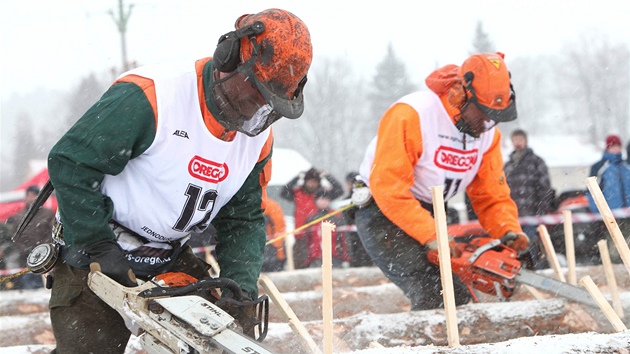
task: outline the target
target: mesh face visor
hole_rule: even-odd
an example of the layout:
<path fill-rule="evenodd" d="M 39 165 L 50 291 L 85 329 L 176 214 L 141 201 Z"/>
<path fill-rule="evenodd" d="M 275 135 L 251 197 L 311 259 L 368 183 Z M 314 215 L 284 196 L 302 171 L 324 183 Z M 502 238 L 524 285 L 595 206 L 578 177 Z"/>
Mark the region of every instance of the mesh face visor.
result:
<path fill-rule="evenodd" d="M 241 65 L 233 72 L 221 80 L 216 77 L 213 83 L 212 90 L 219 109 L 221 113 L 217 119 L 226 129 L 239 131 L 249 136 L 255 136 L 266 129 L 277 120 L 283 117 L 294 119 L 302 115 L 304 107 L 302 90 L 306 82 L 306 76 L 302 79 L 294 95 L 294 99 L 289 99 L 276 93 L 283 90 L 274 87 L 273 83 L 268 84 L 260 82 L 254 72 L 254 66 L 258 58 L 256 53 L 251 58 Z"/>
<path fill-rule="evenodd" d="M 460 117 L 456 124 L 459 130 L 473 137 L 478 138 L 483 133 L 492 129 L 497 123 L 496 121 L 490 119 L 479 109 L 479 105 L 474 104 L 468 100 L 462 107 L 460 111 L 461 112 Z"/>
<path fill-rule="evenodd" d="M 266 129 L 283 116 L 269 104 L 259 90 L 255 82 L 257 79 L 253 73 L 253 64 L 256 58 L 253 58 L 241 66 L 224 78 L 220 79 L 215 78 L 212 89 L 220 114 L 216 119 L 228 130 L 238 131 L 249 136 L 256 136 Z"/>

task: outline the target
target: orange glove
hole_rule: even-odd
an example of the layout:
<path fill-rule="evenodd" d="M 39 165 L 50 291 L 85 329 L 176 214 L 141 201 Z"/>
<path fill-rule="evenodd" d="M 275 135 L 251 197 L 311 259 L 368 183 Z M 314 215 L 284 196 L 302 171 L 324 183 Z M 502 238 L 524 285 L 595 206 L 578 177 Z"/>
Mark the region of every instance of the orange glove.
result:
<path fill-rule="evenodd" d="M 517 234 L 511 231 L 507 233 L 504 237 L 508 236 L 512 236 L 512 237 L 516 236 L 515 239 L 506 242 L 506 246 L 507 246 L 513 249 L 519 253 L 524 251 L 528 249 L 529 245 L 529 238 L 526 234 L 521 232 Z"/>
<path fill-rule="evenodd" d="M 277 259 L 280 260 L 284 260 L 286 257 L 284 250 L 284 249 L 283 245 L 282 247 L 276 248 L 277 252 Z"/>
<path fill-rule="evenodd" d="M 461 252 L 457 246 L 456 242 L 455 241 L 452 237 L 449 237 L 449 244 L 448 242 L 451 257 L 454 258 L 458 258 L 461 256 Z M 437 239 L 433 239 L 433 240 L 426 243 L 426 247 L 430 250 L 438 250 Z"/>
<path fill-rule="evenodd" d="M 272 243 L 272 244 L 276 249 L 276 256 L 278 260 L 284 260 L 286 257 L 284 250 L 284 239 L 279 239 Z"/>

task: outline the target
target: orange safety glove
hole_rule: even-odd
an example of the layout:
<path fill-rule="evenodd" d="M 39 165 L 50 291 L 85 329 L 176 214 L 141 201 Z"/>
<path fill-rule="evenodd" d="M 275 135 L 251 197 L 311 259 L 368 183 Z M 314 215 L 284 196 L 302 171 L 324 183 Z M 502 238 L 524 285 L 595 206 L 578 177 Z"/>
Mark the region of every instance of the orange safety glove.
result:
<path fill-rule="evenodd" d="M 506 242 L 506 246 L 510 247 L 519 253 L 527 250 L 529 246 L 529 237 L 524 233 L 515 233 L 511 231 L 506 233 L 504 237 L 509 237 L 514 239 Z"/>
<path fill-rule="evenodd" d="M 279 260 L 284 260 L 286 257 L 284 249 L 284 239 L 279 239 L 275 241 L 271 244 L 276 248 L 276 258 Z"/>
<path fill-rule="evenodd" d="M 280 260 L 285 260 L 286 256 L 284 251 L 284 247 L 278 247 L 280 248 L 276 248 L 277 254 L 277 259 Z"/>
<path fill-rule="evenodd" d="M 448 242 L 451 258 L 458 258 L 461 256 L 461 252 L 457 246 L 456 242 L 455 241 L 452 237 L 449 237 L 449 244 Z M 427 242 L 425 246 L 430 250 L 437 250 L 438 248 L 437 239 L 433 239 L 432 241 Z"/>

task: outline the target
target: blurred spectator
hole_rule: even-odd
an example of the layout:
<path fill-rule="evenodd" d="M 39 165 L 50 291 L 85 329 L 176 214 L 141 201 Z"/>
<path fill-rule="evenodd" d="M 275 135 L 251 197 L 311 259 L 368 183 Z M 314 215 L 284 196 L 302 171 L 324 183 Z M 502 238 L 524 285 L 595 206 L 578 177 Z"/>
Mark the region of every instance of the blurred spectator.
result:
<path fill-rule="evenodd" d="M 279 203 L 270 198 L 266 198 L 266 207 L 264 211 L 265 223 L 267 238 L 268 241 L 285 234 L 286 229 L 283 211 Z M 286 240 L 283 238 L 265 246 L 264 262 L 262 268 L 262 272 L 274 272 L 284 270 L 286 262 L 286 257 L 284 245 Z"/>
<path fill-rule="evenodd" d="M 354 183 L 356 178 L 359 174 L 356 170 L 351 172 L 347 173 L 345 179 L 346 191 L 346 195 L 342 198 L 345 199 L 350 199 L 352 195 L 352 191 Z"/>
<path fill-rule="evenodd" d="M 345 236 L 350 257 L 350 267 L 361 267 L 374 266 L 373 262 L 365 250 L 356 231 L 344 231 Z M 352 191 L 355 180 L 359 173 L 354 171 L 347 174 L 345 180 L 347 193 L 344 199 L 350 199 L 352 195 Z M 346 227 L 354 227 L 354 219 L 356 210 L 356 206 L 346 210 L 342 213 L 343 221 Z"/>
<path fill-rule="evenodd" d="M 323 171 L 312 168 L 305 172 L 302 172 L 288 183 L 281 191 L 281 197 L 295 204 L 294 220 L 296 228 L 303 225 L 307 216 L 317 211 L 314 200 L 314 195 L 317 190 L 322 189 L 328 193 L 331 200 L 338 199 L 343 193 L 343 189 L 340 183 L 332 176 Z"/>
<path fill-rule="evenodd" d="M 11 240 L 10 230 L 8 226 L 4 223 L 0 223 L 0 270 L 12 269 L 7 265 L 7 255 L 11 254 L 11 248 L 14 247 L 14 243 Z M 12 289 L 14 285 L 12 281 L 6 281 L 0 283 L 0 290 Z"/>
<path fill-rule="evenodd" d="M 608 205 L 611 209 L 626 208 L 630 207 L 630 168 L 626 162 L 624 162 L 621 153 L 622 149 L 621 140 L 618 135 L 610 135 L 606 137 L 606 148 L 600 160 L 591 166 L 591 172 L 588 177 L 596 176 L 600 188 Z M 598 213 L 599 211 L 592 197 L 589 192 L 589 207 L 591 212 Z"/>
<path fill-rule="evenodd" d="M 630 167 L 627 162 L 623 160 L 622 153 L 622 143 L 620 137 L 616 135 L 608 135 L 605 141 L 605 150 L 601 160 L 592 165 L 589 177 L 593 176 L 597 177 L 598 184 L 607 203 L 610 209 L 626 208 L 630 207 Z M 626 237 L 626 241 L 630 243 L 630 218 L 618 218 L 617 223 L 622 233 Z M 610 245 L 612 239 L 608 236 L 610 256 L 613 262 L 620 262 L 620 257 L 616 247 Z M 604 223 L 597 222 L 598 234 L 602 240 L 609 234 Z M 590 212 L 600 213 L 590 192 L 588 194 Z"/>
<path fill-rule="evenodd" d="M 551 212 L 555 193 L 551 186 L 548 169 L 543 159 L 535 154 L 528 144 L 527 135 L 524 130 L 518 129 L 511 133 L 512 144 L 514 149 L 504 167 L 507 182 L 510 189 L 510 195 L 518 207 L 518 217 L 544 215 Z M 522 225 L 522 230 L 530 237 L 529 253 L 531 257 L 530 267 L 540 269 L 548 267 L 544 255 L 540 239 L 537 230 L 537 225 Z"/>
<path fill-rule="evenodd" d="M 296 242 L 294 246 L 294 254 L 300 254 L 299 259 L 296 259 L 296 268 L 313 268 L 322 266 L 322 236 L 321 223 L 318 222 L 302 231 L 296 234 Z M 345 233 L 334 230 L 332 233 L 332 259 L 333 267 L 342 267 L 344 262 L 349 262 L 350 258 L 345 237 Z M 327 191 L 320 189 L 315 193 L 315 203 L 317 210 L 306 218 L 305 223 L 309 223 L 335 211 L 330 206 L 332 199 Z M 343 225 L 343 219 L 340 215 L 336 214 L 320 221 L 328 220 L 338 226 Z"/>
<path fill-rule="evenodd" d="M 334 177 L 327 174 L 326 172 L 312 168 L 307 171 L 302 172 L 285 185 L 280 194 L 282 198 L 294 203 L 294 227 L 298 228 L 306 223 L 306 218 L 317 211 L 315 204 L 315 192 L 320 189 L 327 191 L 332 201 L 343 194 L 343 189 L 340 183 Z M 300 238 L 303 233 L 296 233 L 293 256 L 295 269 L 303 268 L 305 253 L 305 249 L 298 246 L 304 243 Z"/>
<path fill-rule="evenodd" d="M 605 139 L 606 146 L 601 160 L 592 165 L 589 177 L 596 176 L 600 188 L 608 204 L 611 209 L 630 207 L 630 168 L 627 163 L 623 161 L 622 154 L 622 146 L 621 139 L 616 135 L 610 135 Z M 598 213 L 598 210 L 589 192 L 589 207 L 592 212 Z"/>
<path fill-rule="evenodd" d="M 14 246 L 4 251 L 8 253 L 4 258 L 7 262 L 6 266 L 9 269 L 26 267 L 26 261 L 29 254 L 33 248 L 40 244 L 50 242 L 52 235 L 52 229 L 55 219 L 55 214 L 53 210 L 45 207 L 41 207 L 16 241 Z M 14 235 L 21 221 L 30 207 L 37 197 L 40 191 L 38 186 L 32 185 L 27 188 L 25 192 L 25 206 L 17 213 L 7 219 L 6 223 L 9 227 L 11 236 Z M 14 285 L 14 289 L 31 289 L 40 288 L 44 286 L 41 275 L 31 273 L 27 273 L 17 278 L 13 281 Z"/>

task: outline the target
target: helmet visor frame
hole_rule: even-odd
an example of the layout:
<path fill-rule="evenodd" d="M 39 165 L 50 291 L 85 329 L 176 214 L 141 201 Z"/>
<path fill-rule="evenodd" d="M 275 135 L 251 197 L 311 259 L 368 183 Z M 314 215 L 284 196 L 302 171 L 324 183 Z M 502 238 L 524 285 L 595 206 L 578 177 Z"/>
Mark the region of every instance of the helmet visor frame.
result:
<path fill-rule="evenodd" d="M 474 88 L 472 86 L 472 79 L 465 85 L 465 89 L 471 93 L 469 98 L 467 94 L 467 99 L 462 110 L 469 104 L 474 104 L 480 112 L 484 114 L 489 119 L 496 123 L 495 124 L 513 121 L 517 118 L 517 112 L 514 91 L 510 82 L 510 103 L 503 109 L 494 109 L 480 103 L 477 98 Z"/>
<path fill-rule="evenodd" d="M 256 79 L 253 73 L 253 62 L 250 66 L 245 64 L 223 78 L 213 80 L 212 89 L 213 94 L 220 113 L 216 119 L 228 130 L 238 131 L 249 136 L 256 136 L 266 129 L 283 116 L 271 106 L 266 100 L 255 83 Z"/>

